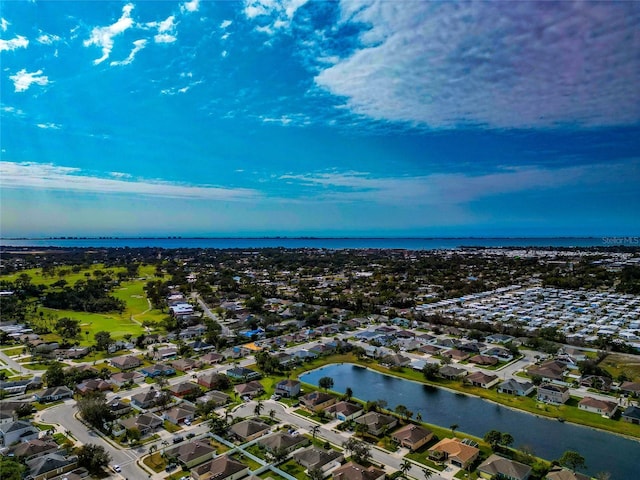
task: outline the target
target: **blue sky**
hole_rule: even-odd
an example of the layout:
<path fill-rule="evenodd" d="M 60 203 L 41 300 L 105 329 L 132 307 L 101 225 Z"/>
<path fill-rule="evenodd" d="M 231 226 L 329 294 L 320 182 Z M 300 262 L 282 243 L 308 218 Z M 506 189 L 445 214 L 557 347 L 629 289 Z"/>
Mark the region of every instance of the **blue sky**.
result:
<path fill-rule="evenodd" d="M 0 1 L 1 236 L 100 235 L 309 235 L 332 236 L 632 235 L 640 232 L 640 2 L 469 2 L 253 0 L 239 1 L 80 2 Z"/>

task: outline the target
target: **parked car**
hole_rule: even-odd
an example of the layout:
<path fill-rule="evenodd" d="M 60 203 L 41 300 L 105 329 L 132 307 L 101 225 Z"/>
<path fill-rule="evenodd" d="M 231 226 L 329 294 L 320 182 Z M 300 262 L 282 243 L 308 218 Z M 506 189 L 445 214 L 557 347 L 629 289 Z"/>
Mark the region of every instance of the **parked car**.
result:
<path fill-rule="evenodd" d="M 113 465 L 112 470 L 113 468 L 114 472 L 119 473 L 121 472 L 121 467 L 118 465 Z"/>
<path fill-rule="evenodd" d="M 174 436 L 172 440 L 174 444 L 177 443 L 181 442 L 185 439 L 181 436 Z"/>

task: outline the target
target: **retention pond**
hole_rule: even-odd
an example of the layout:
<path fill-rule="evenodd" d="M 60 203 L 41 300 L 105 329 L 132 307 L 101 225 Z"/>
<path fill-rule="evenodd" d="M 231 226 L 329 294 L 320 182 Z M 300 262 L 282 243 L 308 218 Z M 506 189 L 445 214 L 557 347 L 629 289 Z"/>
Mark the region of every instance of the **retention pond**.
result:
<path fill-rule="evenodd" d="M 355 397 L 365 401 L 384 400 L 391 411 L 398 405 L 404 405 L 415 415 L 419 412 L 424 422 L 446 427 L 457 423 L 459 430 L 481 438 L 491 429 L 510 433 L 514 439 L 514 447 L 529 446 L 537 456 L 550 460 L 557 459 L 567 450 L 577 451 L 586 459 L 587 473 L 594 475 L 599 472 L 609 472 L 612 479 L 640 479 L 640 442 L 611 433 L 558 421 L 515 410 L 478 398 L 376 372 L 353 364 L 332 364 L 302 375 L 299 380 L 317 386 L 320 378 L 327 376 L 333 378 L 335 391 L 344 392 L 347 387 L 351 388 Z"/>

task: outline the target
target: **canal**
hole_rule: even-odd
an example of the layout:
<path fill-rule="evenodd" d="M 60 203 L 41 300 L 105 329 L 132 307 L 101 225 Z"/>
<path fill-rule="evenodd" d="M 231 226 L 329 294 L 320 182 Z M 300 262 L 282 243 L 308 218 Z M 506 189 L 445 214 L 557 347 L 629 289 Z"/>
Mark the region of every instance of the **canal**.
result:
<path fill-rule="evenodd" d="M 459 430 L 481 438 L 491 429 L 510 433 L 514 439 L 514 447 L 529 446 L 537 456 L 550 460 L 557 459 L 567 450 L 577 451 L 586 459 L 587 473 L 594 475 L 600 472 L 609 472 L 613 480 L 640 479 L 640 442 L 602 431 L 561 422 L 510 409 L 482 399 L 386 375 L 352 364 L 332 364 L 301 375 L 300 380 L 307 383 L 317 385 L 320 378 L 327 376 L 334 380 L 333 391 L 344 392 L 347 387 L 351 388 L 355 397 L 365 401 L 383 400 L 387 402 L 387 408 L 392 410 L 398 405 L 404 405 L 415 414 L 420 413 L 424 422 L 446 427 L 457 423 Z"/>

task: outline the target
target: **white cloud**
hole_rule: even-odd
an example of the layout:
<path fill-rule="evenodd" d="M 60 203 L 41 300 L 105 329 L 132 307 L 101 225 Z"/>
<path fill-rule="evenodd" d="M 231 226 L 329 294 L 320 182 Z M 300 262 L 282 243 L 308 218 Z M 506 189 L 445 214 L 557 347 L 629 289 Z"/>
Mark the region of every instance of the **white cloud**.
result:
<path fill-rule="evenodd" d="M 14 75 L 8 77 L 14 82 L 15 92 L 24 92 L 33 84 L 44 86 L 48 84 L 49 80 L 47 76 L 42 75 L 43 71 L 41 70 L 34 72 L 29 73 L 24 68 Z"/>
<path fill-rule="evenodd" d="M 3 18 L 1 18 L 0 21 L 0 29 L 3 31 L 7 31 L 8 26 L 12 23 L 9 22 Z"/>
<path fill-rule="evenodd" d="M 36 41 L 42 44 L 49 45 L 50 45 L 56 42 L 60 41 L 60 37 L 56 35 L 50 34 L 42 34 L 37 37 Z"/>
<path fill-rule="evenodd" d="M 95 175 L 90 175 L 77 168 L 47 164 L 26 162 L 22 163 L 8 162 L 2 161 L 0 165 L 0 185 L 4 188 L 18 188 L 56 190 L 87 192 L 106 194 L 125 194 L 138 196 L 143 195 L 170 198 L 176 198 L 235 201 L 251 200 L 261 196 L 256 190 L 241 188 L 227 188 L 208 185 L 187 185 L 178 183 L 144 179 L 130 180 L 123 180 L 129 175 L 121 172 L 111 172 L 107 175 L 114 178 L 106 178 Z"/>
<path fill-rule="evenodd" d="M 223 29 L 225 29 L 229 27 L 233 22 L 230 20 L 225 20 L 220 24 L 220 28 Z"/>
<path fill-rule="evenodd" d="M 58 130 L 62 128 L 61 125 L 49 122 L 50 123 L 40 123 L 36 124 L 37 127 L 43 129 L 51 129 Z"/>
<path fill-rule="evenodd" d="M 594 185 L 602 184 L 604 177 L 611 177 L 608 182 L 622 181 L 630 170 L 629 162 L 624 164 L 601 164 L 555 169 L 546 169 L 535 167 L 506 168 L 497 172 L 480 175 L 468 175 L 460 173 L 435 174 L 407 177 L 377 177 L 367 173 L 350 171 L 309 174 L 289 174 L 281 176 L 279 180 L 296 184 L 312 189 L 314 196 L 336 201 L 363 201 L 381 204 L 401 205 L 405 204 L 420 205 L 462 205 L 482 198 L 523 191 L 553 189 L 569 185 L 583 184 Z M 639 170 L 640 161 L 631 161 L 632 169 Z"/>
<path fill-rule="evenodd" d="M 183 4 L 182 4 L 180 8 L 182 13 L 191 12 L 197 12 L 199 9 L 199 0 L 192 0 Z"/>
<path fill-rule="evenodd" d="M 640 57 L 631 45 L 640 27 L 640 20 L 635 2 L 498 2 L 480 3 L 440 2 L 411 2 L 411 9 L 401 2 L 378 0 L 342 0 L 342 21 L 370 27 L 360 35 L 361 46 L 347 57 L 321 71 L 315 78 L 316 84 L 337 96 L 345 98 L 346 105 L 352 112 L 375 119 L 405 122 L 435 128 L 449 128 L 464 125 L 504 128 L 543 128 L 559 126 L 601 126 L 637 123 L 640 119 Z"/>
<path fill-rule="evenodd" d="M 158 33 L 154 36 L 155 43 L 172 43 L 177 40 L 176 33 L 176 29 L 175 16 L 171 15 L 164 20 L 159 22 L 150 22 L 146 24 L 147 27 L 156 28 Z"/>
<path fill-rule="evenodd" d="M 125 60 L 119 61 L 112 61 L 109 66 L 121 66 L 131 64 L 135 58 L 136 54 L 146 46 L 148 40 L 142 39 L 133 42 L 134 47 L 133 47 L 128 56 Z"/>
<path fill-rule="evenodd" d="M 0 39 L 0 51 L 10 51 L 15 50 L 19 48 L 27 48 L 29 44 L 29 40 L 25 37 L 18 34 L 15 38 L 8 40 Z"/>
<path fill-rule="evenodd" d="M 93 61 L 94 65 L 99 64 L 108 59 L 113 48 L 114 41 L 114 37 L 121 34 L 134 25 L 133 21 L 131 17 L 131 11 L 135 8 L 133 4 L 129 3 L 123 7 L 121 16 L 114 24 L 104 27 L 97 27 L 93 28 L 90 38 L 83 42 L 85 47 L 93 45 L 98 46 L 102 48 L 102 57 Z"/>
<path fill-rule="evenodd" d="M 280 1 L 270 0 L 245 0 L 243 12 L 248 19 L 259 19 L 264 23 L 257 27 L 256 30 L 269 35 L 272 35 L 278 31 L 289 28 L 296 11 L 305 4 L 309 0 L 284 0 Z"/>
<path fill-rule="evenodd" d="M 158 34 L 154 36 L 154 39 L 155 43 L 172 43 L 176 41 L 177 37 L 173 35 L 164 33 L 166 34 Z"/>

